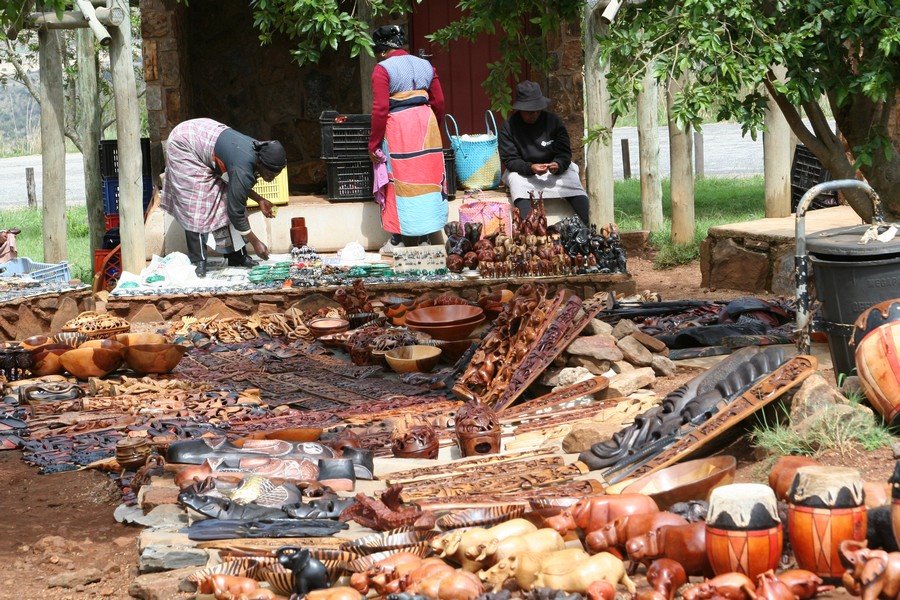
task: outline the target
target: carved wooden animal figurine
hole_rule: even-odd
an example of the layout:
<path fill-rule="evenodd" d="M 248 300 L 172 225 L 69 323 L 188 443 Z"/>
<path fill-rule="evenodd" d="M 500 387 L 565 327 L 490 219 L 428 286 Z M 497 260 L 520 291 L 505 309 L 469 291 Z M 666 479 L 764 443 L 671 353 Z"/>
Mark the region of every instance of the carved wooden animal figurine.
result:
<path fill-rule="evenodd" d="M 699 522 L 686 525 L 676 526 L 663 526 L 656 530 L 629 540 L 626 544 L 626 551 L 631 560 L 637 563 L 647 564 L 658 558 L 670 558 L 682 564 L 688 576 L 698 575 L 711 576 L 712 572 L 707 556 L 706 547 L 705 522 Z"/>
<path fill-rule="evenodd" d="M 557 589 L 569 592 L 585 593 L 592 583 L 599 580 L 604 580 L 614 585 L 622 583 L 631 594 L 635 593 L 636 587 L 627 574 L 622 560 L 609 553 L 603 552 L 578 562 L 566 565 L 553 565 L 551 570 L 538 572 L 533 587 Z"/>
<path fill-rule="evenodd" d="M 533 532 L 511 537 L 503 540 L 491 539 L 477 556 L 468 558 L 484 564 L 494 565 L 501 560 L 528 552 L 546 552 L 561 550 L 565 547 L 565 543 L 561 535 L 553 529 L 545 528 Z"/>
<path fill-rule="evenodd" d="M 537 527 L 529 521 L 522 519 L 512 519 L 487 529 L 477 527 L 465 530 L 453 530 L 432 540 L 431 547 L 438 556 L 451 559 L 461 565 L 463 569 L 472 572 L 478 571 L 482 565 L 476 558 L 481 554 L 491 540 L 501 541 L 510 537 L 537 531 Z"/>
<path fill-rule="evenodd" d="M 900 597 L 900 552 L 888 553 L 882 550 L 872 550 L 866 547 L 866 543 L 846 540 L 841 543 L 840 548 L 842 562 L 847 569 L 842 578 L 843 586 L 853 595 L 861 595 L 863 600 L 894 600 Z"/>
<path fill-rule="evenodd" d="M 215 574 L 207 577 L 199 583 L 198 592 L 202 594 L 212 594 L 218 600 L 270 600 L 276 597 L 272 590 L 260 589 L 259 582 L 251 578 L 220 574 Z"/>
<path fill-rule="evenodd" d="M 615 586 L 604 580 L 599 580 L 590 584 L 585 593 L 589 600 L 614 600 L 616 595 Z"/>
<path fill-rule="evenodd" d="M 797 600 L 791 589 L 776 577 L 773 571 L 769 571 L 758 575 L 757 582 L 756 594 L 758 600 Z"/>
<path fill-rule="evenodd" d="M 689 522 L 682 517 L 673 513 L 665 511 L 661 512 L 632 515 L 621 517 L 592 532 L 585 537 L 586 546 L 593 552 L 608 551 L 612 548 L 624 550 L 624 546 L 628 540 L 655 530 L 664 525 L 685 525 Z"/>
<path fill-rule="evenodd" d="M 419 594 L 435 600 L 473 600 L 482 594 L 484 590 L 482 583 L 473 573 L 467 571 L 454 569 L 450 566 L 448 570 L 436 569 L 428 576 L 408 586 L 405 591 L 411 594 Z"/>
<path fill-rule="evenodd" d="M 642 494 L 622 494 L 620 495 L 606 495 L 586 497 L 581 500 L 572 507 L 565 510 L 559 514 L 546 519 L 545 524 L 564 535 L 577 527 L 583 530 L 585 534 L 598 530 L 608 523 L 620 517 L 629 515 L 660 512 L 653 498 Z"/>
<path fill-rule="evenodd" d="M 683 600 L 709 600 L 720 598 L 724 600 L 754 600 L 756 596 L 756 588 L 754 582 L 744 574 L 734 572 L 717 576 L 702 583 L 691 587 L 682 592 Z"/>
<path fill-rule="evenodd" d="M 374 564 L 365 571 L 360 573 L 351 574 L 350 584 L 352 588 L 363 594 L 367 593 L 373 587 L 380 595 L 390 581 L 394 581 L 413 571 L 421 565 L 422 559 L 415 554 L 408 552 L 400 552 L 389 556 Z"/>
<path fill-rule="evenodd" d="M 552 565 L 570 565 L 580 560 L 586 559 L 589 555 L 580 548 L 570 548 L 547 553 L 526 552 L 520 555 L 500 560 L 487 570 L 480 570 L 477 574 L 482 581 L 494 592 L 498 592 L 507 580 L 514 578 L 520 589 L 527 590 L 531 589 L 539 571 L 546 569 L 553 569 Z"/>
<path fill-rule="evenodd" d="M 824 593 L 834 589 L 834 585 L 823 585 L 823 580 L 815 574 L 809 571 L 801 569 L 792 569 L 777 574 L 777 578 L 791 590 L 798 600 L 809 600 L 815 597 L 819 593 Z"/>
<path fill-rule="evenodd" d="M 651 588 L 665 600 L 672 600 L 677 590 L 686 583 L 688 579 L 683 566 L 677 561 L 667 558 L 662 558 L 654 561 L 647 570 L 646 578 Z"/>
<path fill-rule="evenodd" d="M 312 557 L 308 549 L 287 546 L 277 550 L 276 554 L 279 564 L 293 573 L 293 587 L 292 592 L 302 597 L 310 591 L 330 587 L 330 580 L 324 564 L 316 558 Z"/>
<path fill-rule="evenodd" d="M 350 587 L 344 586 L 339 586 L 327 589 L 315 590 L 308 593 L 305 600 L 362 600 L 363 596 L 357 591 Z"/>

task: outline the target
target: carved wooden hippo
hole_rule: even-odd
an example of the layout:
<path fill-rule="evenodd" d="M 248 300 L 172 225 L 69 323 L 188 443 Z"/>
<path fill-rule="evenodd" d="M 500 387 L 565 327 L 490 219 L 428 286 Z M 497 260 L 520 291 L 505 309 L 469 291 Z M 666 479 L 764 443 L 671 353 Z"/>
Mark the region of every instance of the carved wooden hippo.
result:
<path fill-rule="evenodd" d="M 435 600 L 473 600 L 482 594 L 484 590 L 482 583 L 473 573 L 467 571 L 454 569 L 447 565 L 448 569 L 435 568 L 425 577 L 409 584 L 404 591 L 408 593 L 422 595 Z"/>
<path fill-rule="evenodd" d="M 431 541 L 431 547 L 438 556 L 451 559 L 461 565 L 463 569 L 472 572 L 477 572 L 483 565 L 474 558 L 480 556 L 492 540 L 502 541 L 511 537 L 536 531 L 537 527 L 529 521 L 524 519 L 513 519 L 486 529 L 477 527 L 460 531 L 456 530 L 444 534 Z"/>
<path fill-rule="evenodd" d="M 672 600 L 677 590 L 686 583 L 688 579 L 683 566 L 677 561 L 667 558 L 662 558 L 654 561 L 647 570 L 646 578 L 650 586 L 659 596 L 665 600 Z"/>
<path fill-rule="evenodd" d="M 834 589 L 834 585 L 823 585 L 823 580 L 815 574 L 807 570 L 799 569 L 792 569 L 777 574 L 777 578 L 789 587 L 798 600 L 809 600 L 815 597 L 819 593 L 823 593 Z"/>
<path fill-rule="evenodd" d="M 386 587 L 390 582 L 395 581 L 419 567 L 423 561 L 418 555 L 408 552 L 398 552 L 377 562 L 363 572 L 351 574 L 350 587 L 365 595 L 373 587 L 379 595 L 399 590 L 393 589 L 396 585 L 391 588 Z"/>
<path fill-rule="evenodd" d="M 586 544 L 592 553 L 608 551 L 612 548 L 624 550 L 625 545 L 628 540 L 645 534 L 665 525 L 685 525 L 689 522 L 680 516 L 670 512 L 656 512 L 624 516 L 618 518 L 599 529 L 588 534 L 585 539 Z"/>
<path fill-rule="evenodd" d="M 733 572 L 720 575 L 682 591 L 683 600 L 712 600 L 713 598 L 725 600 L 754 600 L 756 596 L 756 588 L 754 582 L 744 574 Z"/>
<path fill-rule="evenodd" d="M 620 517 L 630 515 L 659 512 L 659 508 L 653 499 L 643 494 L 623 494 L 619 495 L 606 495 L 586 497 L 571 507 L 566 509 L 559 514 L 545 519 L 546 526 L 554 529 L 562 535 L 566 535 L 570 531 L 580 528 L 586 535 L 601 528 L 608 523 Z"/>
<path fill-rule="evenodd" d="M 504 559 L 530 552 L 549 552 L 557 550 L 561 550 L 566 546 L 562 537 L 555 529 L 543 528 L 526 534 L 515 536 L 502 540 L 493 539 L 484 547 L 479 555 L 469 558 L 483 564 L 493 565 Z"/>
<path fill-rule="evenodd" d="M 585 593 L 589 600 L 614 600 L 616 595 L 615 586 L 607 581 L 601 580 L 597 580 L 589 586 Z"/>
<path fill-rule="evenodd" d="M 773 571 L 769 571 L 760 574 L 757 578 L 756 596 L 757 600 L 797 600 L 791 589 L 776 577 Z"/>
<path fill-rule="evenodd" d="M 314 590 L 306 595 L 305 600 L 362 600 L 363 596 L 357 591 L 350 587 L 344 586 L 339 586 L 328 589 Z"/>
<path fill-rule="evenodd" d="M 221 574 L 215 574 L 207 577 L 201 581 L 198 587 L 198 592 L 202 594 L 212 594 L 218 600 L 223 600 L 229 598 L 241 598 L 247 600 L 273 600 L 276 596 L 271 590 L 259 588 L 259 582 L 251 578 Z"/>
<path fill-rule="evenodd" d="M 532 588 L 538 572 L 544 569 L 553 569 L 557 565 L 570 565 L 589 556 L 582 548 L 570 548 L 544 553 L 526 552 L 520 555 L 504 558 L 488 569 L 479 571 L 477 574 L 487 587 L 494 592 L 498 592 L 506 581 L 514 578 L 521 590 L 528 590 Z"/>
<path fill-rule="evenodd" d="M 636 563 L 648 564 L 654 560 L 660 558 L 670 558 L 682 564 L 688 576 L 700 575 L 711 576 L 712 572 L 706 553 L 705 522 L 698 522 L 685 525 L 663 526 L 656 530 L 629 540 L 626 544 L 626 550 L 630 559 Z"/>
<path fill-rule="evenodd" d="M 586 593 L 591 584 L 599 580 L 603 580 L 615 585 L 621 582 L 630 594 L 634 594 L 636 590 L 635 585 L 627 575 L 623 561 L 611 554 L 603 552 L 592 556 L 586 559 L 567 565 L 553 565 L 551 570 L 539 572 L 536 577 L 533 586 L 537 588 L 548 588 L 570 592 Z"/>

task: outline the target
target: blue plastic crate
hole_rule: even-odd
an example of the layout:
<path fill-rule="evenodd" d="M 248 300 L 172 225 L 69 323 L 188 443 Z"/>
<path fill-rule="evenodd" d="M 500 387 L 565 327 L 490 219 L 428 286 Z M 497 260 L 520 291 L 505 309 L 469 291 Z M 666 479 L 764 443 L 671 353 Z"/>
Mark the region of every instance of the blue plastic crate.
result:
<path fill-rule="evenodd" d="M 47 283 L 68 282 L 71 278 L 68 262 L 63 262 L 57 264 L 36 262 L 26 257 L 20 257 L 7 262 L 0 264 L 0 276 L 28 275 L 35 280 L 42 281 Z"/>
<path fill-rule="evenodd" d="M 119 178 L 105 178 L 102 182 L 103 193 L 104 211 L 106 215 L 119 214 Z M 148 208 L 152 195 L 153 186 L 151 177 L 144 176 L 143 179 L 143 206 L 144 212 Z"/>

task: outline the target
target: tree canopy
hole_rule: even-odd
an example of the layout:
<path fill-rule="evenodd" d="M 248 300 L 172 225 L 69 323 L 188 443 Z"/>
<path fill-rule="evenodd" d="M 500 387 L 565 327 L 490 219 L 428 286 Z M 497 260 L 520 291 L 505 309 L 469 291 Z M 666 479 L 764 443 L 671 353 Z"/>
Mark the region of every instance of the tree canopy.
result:
<path fill-rule="evenodd" d="M 894 0 L 683 0 L 677 3 L 649 0 L 639 5 L 627 4 L 619 13 L 607 37 L 601 41 L 605 58 L 610 62 L 609 83 L 615 111 L 623 112 L 639 88 L 644 69 L 653 64 L 659 79 L 686 77 L 686 87 L 674 102 L 673 113 L 680 123 L 699 127 L 705 114 L 713 113 L 718 119 L 732 119 L 742 124 L 746 133 L 762 129 L 768 90 L 779 105 L 796 135 L 824 164 L 835 178 L 854 178 L 857 167 L 882 196 L 892 216 L 900 216 L 900 121 L 897 117 L 900 76 L 900 4 Z M 865 217 L 871 213 L 871 205 L 863 195 L 847 194 L 853 208 Z M 830 128 L 819 99 L 827 96 L 828 105 L 847 146 Z M 777 66 L 787 69 L 785 78 L 776 77 Z"/>

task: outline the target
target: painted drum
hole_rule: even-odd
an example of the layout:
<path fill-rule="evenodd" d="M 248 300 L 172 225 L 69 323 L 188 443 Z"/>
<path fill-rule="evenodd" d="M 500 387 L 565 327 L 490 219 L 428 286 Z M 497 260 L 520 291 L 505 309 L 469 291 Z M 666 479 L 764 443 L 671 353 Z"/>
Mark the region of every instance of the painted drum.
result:
<path fill-rule="evenodd" d="M 710 564 L 716 575 L 733 572 L 741 573 L 755 580 L 758 575 L 777 567 L 782 553 L 783 541 L 782 527 L 777 510 L 777 503 L 773 490 L 766 485 L 756 484 L 732 484 L 715 488 L 710 496 L 706 525 L 706 549 Z"/>
<path fill-rule="evenodd" d="M 856 347 L 855 360 L 860 383 L 870 403 L 885 419 L 889 425 L 900 424 L 900 371 L 900 321 L 894 321 L 875 328 L 866 335 Z"/>
<path fill-rule="evenodd" d="M 867 510 L 864 503 L 863 482 L 859 471 L 851 468 L 824 466 L 806 466 L 798 469 L 788 496 L 788 531 L 792 549 L 799 567 L 810 571 L 823 578 L 840 578 L 845 570 L 841 563 L 839 551 L 840 543 L 844 540 L 864 541 L 866 537 L 867 521 Z"/>
<path fill-rule="evenodd" d="M 895 298 L 874 305 L 862 312 L 854 323 L 850 345 L 856 347 L 868 333 L 879 327 L 888 323 L 900 320 L 900 298 Z"/>

